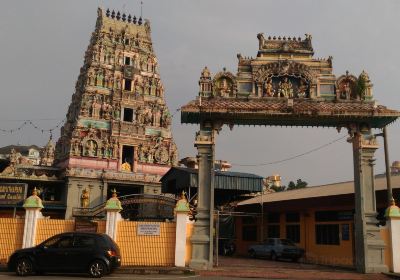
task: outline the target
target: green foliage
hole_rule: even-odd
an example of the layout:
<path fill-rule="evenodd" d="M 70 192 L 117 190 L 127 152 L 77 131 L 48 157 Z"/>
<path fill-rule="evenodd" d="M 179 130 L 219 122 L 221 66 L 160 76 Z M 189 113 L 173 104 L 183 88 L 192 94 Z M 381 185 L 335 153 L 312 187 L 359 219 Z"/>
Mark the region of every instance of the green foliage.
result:
<path fill-rule="evenodd" d="M 291 190 L 304 188 L 307 187 L 308 183 L 304 181 L 300 180 L 302 179 L 297 179 L 296 183 L 295 183 L 292 181 L 290 181 L 288 185 L 287 190 Z"/>
<path fill-rule="evenodd" d="M 365 92 L 367 87 L 366 82 L 366 81 L 362 75 L 360 75 L 357 80 L 356 88 L 357 94 L 362 99 L 364 99 Z"/>

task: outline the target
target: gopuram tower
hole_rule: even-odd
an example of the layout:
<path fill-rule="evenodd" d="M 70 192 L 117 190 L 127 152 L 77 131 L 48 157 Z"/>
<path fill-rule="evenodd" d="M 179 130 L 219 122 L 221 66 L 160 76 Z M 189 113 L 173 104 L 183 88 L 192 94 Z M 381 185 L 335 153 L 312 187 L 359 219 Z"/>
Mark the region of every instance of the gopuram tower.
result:
<path fill-rule="evenodd" d="M 171 117 L 164 98 L 164 89 L 159 73 L 158 62 L 152 46 L 150 25 L 149 21 L 112 11 L 99 9 L 95 30 L 92 34 L 72 99 L 66 118 L 66 122 L 61 129 L 61 135 L 57 142 L 55 156 L 56 166 L 64 168 L 67 183 L 66 202 L 67 206 L 66 218 L 71 217 L 73 207 L 83 207 L 81 199 L 85 193 L 85 207 L 93 207 L 102 203 L 110 196 L 111 189 L 115 188 L 120 195 L 140 193 L 158 194 L 160 190 L 159 178 L 168 171 L 171 166 L 177 163 L 177 149 L 171 134 Z"/>

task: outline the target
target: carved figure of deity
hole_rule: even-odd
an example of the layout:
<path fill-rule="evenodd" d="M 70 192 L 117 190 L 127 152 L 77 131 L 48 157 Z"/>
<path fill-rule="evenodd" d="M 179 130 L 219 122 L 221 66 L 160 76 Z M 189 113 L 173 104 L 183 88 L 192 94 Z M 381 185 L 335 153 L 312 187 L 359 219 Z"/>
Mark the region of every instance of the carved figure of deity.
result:
<path fill-rule="evenodd" d="M 286 76 L 283 80 L 283 83 L 282 81 L 280 82 L 279 83 L 278 97 L 284 96 L 282 97 L 292 98 L 293 96 L 293 89 L 292 84 L 288 79 Z"/>
<path fill-rule="evenodd" d="M 113 158 L 118 158 L 119 154 L 119 145 L 116 139 L 113 142 Z"/>
<path fill-rule="evenodd" d="M 128 172 L 132 171 L 131 168 L 130 162 L 129 164 L 127 161 L 127 160 L 126 158 L 123 164 L 121 164 L 121 171 L 128 171 Z"/>
<path fill-rule="evenodd" d="M 153 126 L 160 126 L 161 117 L 161 113 L 158 107 L 156 106 L 154 106 L 152 111 L 153 119 Z"/>
<path fill-rule="evenodd" d="M 274 96 L 274 91 L 272 83 L 272 80 L 270 79 L 268 79 L 265 85 L 265 96 L 271 97 Z"/>
<path fill-rule="evenodd" d="M 104 119 L 109 120 L 111 118 L 112 110 L 112 105 L 109 104 L 105 101 L 104 101 L 101 108 L 102 110 L 102 114 Z"/>
<path fill-rule="evenodd" d="M 94 140 L 91 140 L 87 141 L 85 146 L 86 150 L 86 154 L 89 156 L 94 156 L 96 155 L 97 147 L 96 147 L 97 145 Z"/>
<path fill-rule="evenodd" d="M 101 105 L 98 101 L 96 96 L 94 96 L 92 106 L 92 117 L 95 118 L 99 118 L 100 116 Z"/>
<path fill-rule="evenodd" d="M 340 98 L 343 99 L 350 99 L 351 95 L 351 88 L 349 82 L 345 82 L 347 83 L 344 83 L 340 94 Z"/>
<path fill-rule="evenodd" d="M 110 155 L 110 146 L 109 142 L 107 138 L 106 137 L 103 141 L 103 157 L 104 157 L 108 158 Z"/>
<path fill-rule="evenodd" d="M 89 114 L 89 108 L 90 106 L 88 101 L 86 97 L 84 97 L 82 101 L 81 110 L 81 112 L 82 116 L 87 117 Z"/>
<path fill-rule="evenodd" d="M 121 106 L 118 102 L 114 107 L 113 113 L 114 119 L 117 119 L 117 121 L 120 117 Z"/>
<path fill-rule="evenodd" d="M 168 110 L 168 109 L 165 108 L 162 113 L 161 120 L 161 126 L 165 128 L 169 128 L 171 124 L 171 116 Z"/>
<path fill-rule="evenodd" d="M 303 98 L 306 97 L 307 85 L 308 84 L 304 83 L 302 79 L 300 79 L 300 83 L 298 89 L 297 95 L 299 98 Z"/>
<path fill-rule="evenodd" d="M 152 123 L 152 113 L 150 108 L 146 108 L 145 110 L 144 117 L 144 124 L 147 125 L 151 125 Z"/>
<path fill-rule="evenodd" d="M 75 140 L 77 141 L 74 141 L 73 146 L 73 154 L 77 156 L 80 156 L 81 155 L 80 148 L 80 144 L 79 140 Z"/>
<path fill-rule="evenodd" d="M 90 194 L 89 192 L 86 188 L 82 190 L 82 193 L 80 198 L 81 202 L 81 207 L 84 208 L 88 208 L 89 206 L 90 198 Z"/>

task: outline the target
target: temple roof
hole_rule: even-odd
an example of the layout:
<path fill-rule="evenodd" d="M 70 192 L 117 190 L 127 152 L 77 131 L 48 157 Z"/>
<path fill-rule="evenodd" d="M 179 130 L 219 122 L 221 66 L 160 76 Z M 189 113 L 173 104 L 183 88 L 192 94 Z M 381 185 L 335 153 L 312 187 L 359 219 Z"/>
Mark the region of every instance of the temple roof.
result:
<path fill-rule="evenodd" d="M 181 109 L 181 123 L 199 123 L 205 120 L 220 120 L 227 124 L 252 125 L 307 126 L 319 126 L 338 127 L 353 123 L 360 123 L 365 122 L 370 124 L 372 128 L 381 128 L 397 119 L 400 115 L 400 112 L 393 110 L 381 105 L 377 105 L 373 102 L 359 101 L 339 101 L 329 102 L 316 100 L 300 99 L 289 100 L 282 98 L 246 99 L 212 98 L 205 98 L 192 101 L 185 105 Z"/>

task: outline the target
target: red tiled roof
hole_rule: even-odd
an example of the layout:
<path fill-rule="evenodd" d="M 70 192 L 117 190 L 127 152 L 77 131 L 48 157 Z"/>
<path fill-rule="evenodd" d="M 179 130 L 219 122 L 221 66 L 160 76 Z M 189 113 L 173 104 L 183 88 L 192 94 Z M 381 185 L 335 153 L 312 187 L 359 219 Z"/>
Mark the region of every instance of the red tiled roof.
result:
<path fill-rule="evenodd" d="M 200 115 L 203 117 L 211 117 L 216 116 L 216 119 L 227 120 L 234 120 L 233 123 L 244 124 L 251 124 L 253 120 L 256 124 L 281 125 L 280 120 L 285 120 L 282 125 L 308 125 L 334 126 L 342 124 L 344 122 L 365 121 L 371 124 L 372 127 L 382 127 L 396 120 L 400 115 L 399 111 L 393 110 L 381 105 L 376 105 L 371 101 L 326 101 L 307 99 L 294 99 L 291 107 L 287 99 L 281 98 L 246 99 L 228 98 L 202 98 L 201 105 L 199 100 L 194 100 L 185 105 L 181 109 L 182 123 L 198 123 L 200 119 Z M 241 117 L 245 118 L 248 121 L 242 121 Z"/>
<path fill-rule="evenodd" d="M 288 103 L 286 99 L 239 99 L 215 98 L 208 99 L 202 99 L 200 107 L 199 100 L 194 100 L 185 105 L 181 108 L 182 112 L 216 112 L 220 113 L 225 112 L 243 112 L 288 113 L 288 112 L 306 114 L 348 114 L 352 115 L 359 114 L 364 116 L 369 115 L 400 116 L 400 112 L 386 108 L 385 106 L 380 105 L 374 106 L 374 102 L 362 102 L 358 101 L 346 102 L 322 101 L 303 99 L 294 99 L 293 107 L 288 106 Z"/>

